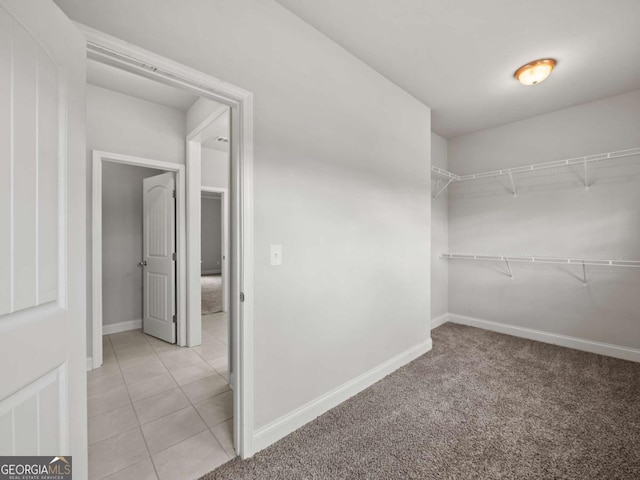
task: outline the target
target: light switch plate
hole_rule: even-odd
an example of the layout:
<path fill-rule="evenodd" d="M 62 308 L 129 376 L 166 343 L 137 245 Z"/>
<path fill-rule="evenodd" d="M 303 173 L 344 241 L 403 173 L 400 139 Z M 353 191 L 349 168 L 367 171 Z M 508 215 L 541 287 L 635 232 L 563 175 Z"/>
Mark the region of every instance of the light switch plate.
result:
<path fill-rule="evenodd" d="M 282 265 L 282 245 L 271 245 L 270 250 L 270 265 L 273 266 L 278 266 Z"/>

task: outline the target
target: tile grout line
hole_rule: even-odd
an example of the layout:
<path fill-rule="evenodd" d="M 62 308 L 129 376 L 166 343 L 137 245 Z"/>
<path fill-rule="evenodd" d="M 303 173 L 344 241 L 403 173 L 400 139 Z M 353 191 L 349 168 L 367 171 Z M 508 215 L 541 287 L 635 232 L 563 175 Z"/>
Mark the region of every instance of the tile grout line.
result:
<path fill-rule="evenodd" d="M 215 433 L 213 431 L 214 428 L 216 428 L 225 423 L 233 420 L 233 417 L 215 426 L 210 428 L 209 429 L 216 440 L 220 445 L 223 450 L 227 455 L 229 457 L 229 461 L 230 461 L 237 457 L 234 450 L 234 454 L 233 456 L 229 454 L 222 444 L 222 443 Z M 233 438 L 232 439 L 232 450 L 233 448 Z M 231 428 L 233 429 L 233 425 Z M 232 436 L 233 437 L 233 433 Z"/>
<path fill-rule="evenodd" d="M 142 334 L 145 341 L 146 345 L 148 345 L 150 349 L 151 347 L 152 354 L 146 355 L 143 354 L 139 356 L 141 358 L 146 356 L 150 356 L 155 355 L 161 361 L 158 354 L 150 343 L 146 338 L 144 338 L 144 334 Z M 116 361 L 117 359 L 119 365 L 120 361 L 119 359 L 118 361 L 118 355 L 116 351 L 117 349 L 113 346 L 115 357 L 116 355 Z M 121 370 L 124 368 L 125 370 L 131 368 L 136 365 L 132 365 L 128 367 L 119 367 L 121 368 Z M 126 332 L 122 332 L 120 333 L 124 333 Z"/>
<path fill-rule="evenodd" d="M 150 456 L 153 463 L 153 455 L 156 455 L 180 444 L 181 443 L 194 437 L 209 429 L 209 428 L 204 420 L 202 420 L 205 426 L 205 429 L 186 438 L 185 438 L 162 449 Z M 177 411 L 154 420 L 160 420 L 176 413 L 181 412 L 190 408 L 192 408 L 198 413 L 196 409 L 191 405 L 183 408 Z M 198 414 L 201 419 L 203 418 Z M 148 422 L 146 425 L 152 422 Z M 146 438 L 145 441 L 146 443 Z"/>
<path fill-rule="evenodd" d="M 128 388 L 124 379 L 120 365 L 116 355 L 115 350 L 111 341 L 110 335 L 106 335 L 108 341 L 111 348 L 114 352 L 114 356 L 118 369 L 119 374 L 122 378 L 123 384 L 127 393 L 129 397 L 130 405 L 133 411 L 137 421 L 138 425 L 134 427 L 127 429 L 93 444 L 94 445 L 114 437 L 120 434 L 136 429 L 136 428 L 141 430 L 139 422 L 137 415 L 133 406 L 133 402 L 129 393 Z M 92 418 L 93 418 L 106 413 L 112 412 L 116 409 L 126 407 L 127 405 L 122 406 L 116 407 L 100 414 L 88 418 L 88 422 Z M 107 475 L 100 478 L 105 478 L 109 476 L 119 472 L 129 467 L 134 464 L 130 464 L 117 471 L 110 473 Z M 147 448 L 147 452 L 149 453 L 148 447 L 141 431 L 141 434 L 145 443 L 145 447 Z"/>
<path fill-rule="evenodd" d="M 101 441 L 107 440 L 125 432 L 133 430 L 136 428 L 140 430 L 148 454 L 147 458 L 151 461 L 156 477 L 159 478 L 158 473 L 148 446 L 146 438 L 142 430 L 142 425 L 139 418 L 132 398 L 130 394 L 129 387 L 123 375 L 123 369 L 118 358 L 118 356 L 111 340 L 111 335 L 107 335 L 108 342 L 114 354 L 114 358 L 118 367 L 118 372 L 122 379 L 129 401 L 138 425 L 134 427 L 121 431 L 116 434 L 102 440 Z M 147 345 L 149 345 L 152 350 L 154 355 L 161 361 L 158 354 L 153 347 L 148 341 L 146 337 L 142 337 Z M 107 413 L 112 412 L 117 409 L 128 405 L 123 405 L 111 409 L 94 416 L 95 417 Z M 111 473 L 107 476 L 114 474 L 127 468 L 135 464 L 126 465 L 123 469 Z"/>
<path fill-rule="evenodd" d="M 148 457 L 151 462 L 155 474 L 157 479 L 160 478 L 154 462 L 145 436 L 136 410 L 134 404 L 133 400 L 130 394 L 129 388 L 122 372 L 122 368 L 116 354 L 116 361 L 124 382 L 125 388 L 129 397 L 134 414 L 138 423 L 138 427 L 140 430 L 141 435 L 148 453 Z M 145 343 L 149 344 L 146 338 L 145 339 Z M 124 468 L 128 468 L 130 465 Z M 115 355 L 115 348 L 114 353 Z M 154 352 L 155 355 L 155 349 Z"/>
<path fill-rule="evenodd" d="M 230 419 L 226 419 L 218 424 L 208 428 L 216 441 L 220 446 L 230 460 L 234 458 L 229 455 L 222 445 L 220 441 L 212 430 L 216 427 L 229 420 Z M 230 388 L 229 383 L 227 379 L 214 367 L 210 365 L 209 361 L 202 355 L 198 351 L 194 352 L 208 365 L 219 375 L 223 378 Z M 225 393 L 231 389 L 228 390 L 208 398 L 214 398 Z M 226 328 L 229 329 L 228 324 L 225 323 Z M 228 344 L 224 346 L 228 349 Z M 216 357 L 216 358 L 221 358 L 225 356 Z M 192 403 L 195 409 L 195 404 Z M 192 401 L 189 399 L 190 403 Z M 233 416 L 230 418 L 233 419 Z M 207 424 L 207 422 L 204 423 Z"/>
<path fill-rule="evenodd" d="M 226 452 L 217 438 L 213 433 L 209 427 L 207 427 L 203 430 L 190 436 L 178 442 L 160 450 L 153 455 L 157 455 L 170 449 L 197 436 L 202 434 L 204 432 L 209 431 L 209 432 L 219 445 L 223 452 L 229 457 L 229 456 Z M 153 456 L 151 456 L 151 460 L 153 464 Z M 206 426 L 206 421 L 204 425 Z M 228 459 L 231 460 L 231 458 Z M 155 469 L 155 463 L 154 466 Z"/>
<path fill-rule="evenodd" d="M 218 443 L 229 459 L 229 461 L 236 458 L 229 455 L 224 447 L 213 431 L 213 427 L 214 428 L 229 420 L 227 419 L 214 426 L 210 427 L 209 426 L 209 430 L 216 441 Z M 208 360 L 202 356 L 199 352 L 196 351 L 196 354 L 219 375 L 224 379 L 228 387 L 230 386 L 228 380 L 223 376 L 221 374 L 216 368 L 211 366 Z M 226 391 L 209 398 L 214 398 L 219 395 L 225 393 L 230 390 L 233 391 L 229 388 L 230 389 Z M 226 324 L 227 329 L 230 328 Z M 228 345 L 225 345 L 228 350 Z M 233 420 L 233 414 L 231 418 Z M 222 356 L 217 358 L 224 357 Z M 196 407 L 196 411 L 198 411 L 197 409 Z M 207 424 L 207 422 L 204 423 Z M 195 409 L 195 404 L 194 407 Z M 203 420 L 204 422 L 204 417 Z"/>
<path fill-rule="evenodd" d="M 144 432 L 142 434 L 152 464 L 157 477 L 160 478 L 153 459 L 153 455 L 156 455 L 196 436 L 201 434 L 203 432 L 208 430 L 214 439 L 228 458 L 228 461 L 232 459 L 228 454 L 216 436 L 210 429 L 214 427 L 209 427 L 207 423 L 204 419 L 191 400 L 186 394 L 171 372 L 164 363 L 158 354 L 145 336 L 145 340 L 150 346 L 154 352 L 154 354 L 167 370 L 169 374 L 173 379 L 181 392 L 189 402 L 189 406 L 153 420 L 154 421 L 159 420 L 173 414 L 191 407 L 196 413 L 204 424 L 205 428 L 206 429 L 167 447 L 159 451 L 152 455 L 148 446 Z M 133 403 L 134 403 L 129 393 L 128 387 L 123 375 L 123 380 L 131 401 L 132 407 L 140 428 L 141 430 L 141 424 Z M 210 366 L 206 360 L 196 352 L 195 352 L 215 373 L 219 375 L 216 369 Z M 217 396 L 227 392 L 228 390 L 226 391 L 208 398 L 214 398 Z M 184 385 L 189 385 L 203 379 L 199 379 Z M 120 368 L 119 361 L 118 363 Z M 222 422 L 227 421 L 228 419 Z"/>
<path fill-rule="evenodd" d="M 173 373 L 167 366 L 154 346 L 143 332 L 141 332 L 144 339 L 144 343 L 150 347 L 152 352 L 149 356 L 157 358 L 167 371 L 176 384 L 179 390 L 187 400 L 190 405 L 177 411 L 184 410 L 190 407 L 195 411 L 205 427 L 205 429 L 191 436 L 165 448 L 155 453 L 160 453 L 194 437 L 208 430 L 226 457 L 228 462 L 235 457 L 230 455 L 224 447 L 221 441 L 212 430 L 233 419 L 233 416 L 218 423 L 210 427 L 198 410 L 195 403 L 186 394 L 182 388 L 209 377 L 214 374 L 220 376 L 225 382 L 227 386 L 227 390 L 220 392 L 197 403 L 212 399 L 232 391 L 229 387 L 228 381 L 218 369 L 212 366 L 204 356 L 194 349 L 197 356 L 203 361 L 207 368 L 211 369 L 212 374 L 183 385 L 178 384 Z M 114 359 L 118 368 L 117 373 L 120 375 L 129 399 L 129 404 L 133 410 L 137 423 L 136 427 L 131 427 L 100 441 L 103 441 L 125 432 L 130 431 L 136 428 L 140 430 L 148 455 L 153 467 L 157 478 L 160 478 L 148 445 L 147 440 L 142 431 L 142 425 L 129 390 L 129 386 L 126 381 L 123 372 L 123 368 L 110 334 L 106 336 L 108 343 L 113 353 Z M 128 406 L 122 405 L 93 416 L 92 418 Z M 135 462 L 115 472 L 111 473 L 107 476 L 115 474 L 124 470 L 139 462 Z M 172 412 L 152 421 L 158 420 L 177 412 Z M 181 351 L 180 347 L 176 347 L 175 351 Z M 217 358 L 224 358 L 224 354 Z M 186 365 L 185 368 L 193 365 Z"/>
<path fill-rule="evenodd" d="M 105 440 L 107 440 L 113 438 L 118 435 L 135 430 L 140 428 L 139 424 L 138 426 L 125 429 L 117 434 L 95 443 L 96 444 L 92 444 L 95 445 Z M 110 476 L 120 472 L 144 460 L 140 460 L 140 461 L 127 465 L 124 467 L 114 472 L 109 473 L 107 476 L 99 478 L 95 480 L 102 480 Z"/>
<path fill-rule="evenodd" d="M 234 458 L 230 456 L 222 445 L 220 441 L 211 429 L 215 427 L 210 427 L 198 410 L 195 406 L 195 405 L 189 397 L 184 391 L 182 388 L 182 385 L 178 385 L 178 386 L 190 403 L 192 407 L 196 412 L 199 416 L 205 425 L 216 442 L 228 458 L 228 462 Z M 208 362 L 199 352 L 195 351 L 196 355 L 198 355 L 205 363 L 207 365 L 218 375 L 219 375 L 224 379 L 218 372 L 215 368 L 211 367 Z M 204 400 L 206 400 L 210 399 L 227 392 L 228 390 L 226 391 L 221 393 L 208 398 Z M 226 385 L 229 386 L 228 383 L 225 378 Z M 220 424 L 225 422 L 224 421 L 220 423 Z M 184 386 L 188 385 L 190 384 L 184 384 L 186 385 Z M 196 382 L 192 382 L 190 383 L 194 383 Z"/>
<path fill-rule="evenodd" d="M 121 408 L 125 406 L 126 405 L 121 405 L 109 409 L 92 416 L 87 415 L 87 419 L 88 421 L 92 418 L 111 412 L 119 408 Z M 118 364 L 118 370 L 121 376 L 122 374 L 114 351 L 114 358 L 116 361 L 117 366 Z M 95 378 L 100 378 L 103 376 L 113 375 L 117 372 L 112 372 L 114 373 L 107 373 L 102 375 L 98 377 L 92 377 Z M 123 378 L 123 386 L 124 384 L 126 389 L 126 386 L 124 380 L 124 376 Z M 89 397 L 88 390 L 87 392 L 87 396 Z M 109 343 L 111 346 L 111 343 L 109 339 Z M 109 338 L 108 334 L 106 337 Z M 112 345 L 111 348 L 113 349 Z"/>

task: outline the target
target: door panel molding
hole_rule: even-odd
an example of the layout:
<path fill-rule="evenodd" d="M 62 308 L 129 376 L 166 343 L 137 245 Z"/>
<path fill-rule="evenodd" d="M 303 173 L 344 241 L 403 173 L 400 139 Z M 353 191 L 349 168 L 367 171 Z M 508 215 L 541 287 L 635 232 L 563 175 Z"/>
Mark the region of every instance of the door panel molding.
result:
<path fill-rule="evenodd" d="M 61 452 L 68 451 L 69 445 L 69 432 L 66 426 L 69 415 L 69 408 L 67 392 L 67 362 L 19 390 L 0 402 L 0 455 L 6 456 L 21 455 L 40 455 L 57 451 Z M 28 446 L 34 450 L 27 452 L 21 444 L 21 437 L 28 433 L 37 438 L 37 444 Z"/>
<path fill-rule="evenodd" d="M 21 0 L 0 0 L 0 222 L 6 227 L 0 235 L 0 398 L 0 452 L 11 450 L 13 454 L 74 455 L 74 475 L 80 478 L 87 477 L 86 314 L 86 161 L 85 132 L 86 42 L 79 31 L 51 0 L 35 3 Z"/>
<path fill-rule="evenodd" d="M 15 312 L 58 300 L 59 282 L 58 272 L 60 261 L 58 247 L 58 233 L 65 220 L 66 211 L 62 208 L 58 185 L 66 157 L 59 147 L 63 142 L 62 133 L 66 126 L 64 107 L 66 100 L 64 93 L 65 79 L 60 65 L 48 52 L 46 46 L 7 11 L 0 7 L 0 60 L 9 68 L 2 68 L 0 75 L 0 108 L 0 126 L 3 131 L 0 137 L 3 143 L 1 152 L 7 160 L 0 167 L 3 187 L 0 191 L 0 222 L 7 227 L 0 234 L 0 248 L 4 257 L 0 269 L 0 315 Z"/>
<path fill-rule="evenodd" d="M 143 180 L 143 289 L 143 332 L 170 343 L 176 343 L 176 326 L 174 322 L 175 306 L 175 279 L 176 275 L 174 255 L 176 243 L 175 238 L 176 234 L 175 175 L 172 171 L 149 177 Z"/>

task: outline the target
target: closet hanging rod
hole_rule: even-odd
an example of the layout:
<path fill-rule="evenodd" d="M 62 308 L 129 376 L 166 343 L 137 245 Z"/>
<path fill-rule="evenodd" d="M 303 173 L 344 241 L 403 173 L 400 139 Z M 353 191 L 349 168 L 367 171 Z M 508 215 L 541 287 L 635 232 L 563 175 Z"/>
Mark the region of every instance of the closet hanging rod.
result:
<path fill-rule="evenodd" d="M 640 155 L 640 147 L 630 149 L 610 152 L 559 160 L 542 163 L 510 168 L 464 175 L 458 175 L 438 167 L 432 165 L 432 172 L 450 179 L 452 182 L 456 182 L 487 178 L 531 172 L 548 169 L 576 165 L 586 165 L 606 160 L 610 160 Z"/>
<path fill-rule="evenodd" d="M 633 260 L 613 259 L 589 259 L 561 257 L 541 256 L 503 255 L 462 254 L 454 253 L 443 253 L 440 258 L 455 260 L 455 259 L 468 260 L 502 261 L 507 262 L 535 263 L 563 265 L 579 265 L 621 267 L 640 267 L 640 261 Z"/>

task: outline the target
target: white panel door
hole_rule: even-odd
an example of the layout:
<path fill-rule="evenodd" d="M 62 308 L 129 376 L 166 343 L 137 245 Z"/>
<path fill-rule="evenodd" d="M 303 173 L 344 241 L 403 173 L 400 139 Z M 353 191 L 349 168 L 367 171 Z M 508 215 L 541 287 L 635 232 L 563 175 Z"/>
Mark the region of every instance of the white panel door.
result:
<path fill-rule="evenodd" d="M 176 267 L 175 216 L 175 178 L 173 172 L 144 179 L 143 184 L 143 296 L 143 332 L 170 343 L 176 343 L 175 304 Z"/>
<path fill-rule="evenodd" d="M 85 478 L 87 470 L 86 403 L 86 240 L 86 166 L 84 116 L 86 44 L 84 38 L 51 0 L 0 0 L 0 455 L 73 455 L 74 477 Z"/>

